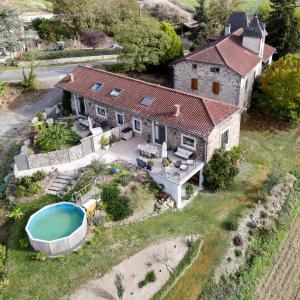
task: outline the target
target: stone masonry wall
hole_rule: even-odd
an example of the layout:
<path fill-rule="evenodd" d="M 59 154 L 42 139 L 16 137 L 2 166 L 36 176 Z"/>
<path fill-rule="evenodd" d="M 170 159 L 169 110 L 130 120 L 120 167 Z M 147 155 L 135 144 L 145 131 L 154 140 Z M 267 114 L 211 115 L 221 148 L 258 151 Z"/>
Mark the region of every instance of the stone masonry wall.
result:
<path fill-rule="evenodd" d="M 209 161 L 212 157 L 215 150 L 221 147 L 221 136 L 222 132 L 228 129 L 229 129 L 229 139 L 228 150 L 232 149 L 235 146 L 239 145 L 240 130 L 240 126 L 241 116 L 240 112 L 237 112 L 228 119 L 214 129 L 210 135 L 208 139 L 207 150 L 207 161 Z"/>
<path fill-rule="evenodd" d="M 210 98 L 233 104 L 238 106 L 240 103 L 241 76 L 225 66 L 184 61 L 180 62 L 173 66 L 174 70 L 174 88 L 183 91 L 195 94 L 201 96 Z M 220 82 L 220 91 L 219 95 L 214 94 L 212 90 L 213 82 Z M 198 90 L 191 90 L 191 78 L 198 78 Z M 220 68 L 220 73 L 211 72 L 211 67 L 216 67 Z M 193 69 L 193 64 L 197 64 L 197 69 Z"/>

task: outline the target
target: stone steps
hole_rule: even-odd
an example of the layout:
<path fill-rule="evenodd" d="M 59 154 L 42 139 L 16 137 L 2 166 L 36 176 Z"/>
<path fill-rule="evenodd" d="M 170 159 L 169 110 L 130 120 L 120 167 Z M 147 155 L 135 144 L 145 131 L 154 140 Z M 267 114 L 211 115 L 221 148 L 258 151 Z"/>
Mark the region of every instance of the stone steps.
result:
<path fill-rule="evenodd" d="M 49 194 L 60 196 L 61 196 L 67 192 L 71 185 L 73 180 L 75 179 L 75 174 L 61 173 L 60 173 L 56 175 L 50 183 L 46 190 L 46 193 Z"/>

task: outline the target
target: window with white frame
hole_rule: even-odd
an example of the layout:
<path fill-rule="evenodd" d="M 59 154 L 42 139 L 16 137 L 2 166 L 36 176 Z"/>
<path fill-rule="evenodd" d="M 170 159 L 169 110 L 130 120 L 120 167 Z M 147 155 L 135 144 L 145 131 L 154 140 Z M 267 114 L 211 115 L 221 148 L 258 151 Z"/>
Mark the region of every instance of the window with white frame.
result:
<path fill-rule="evenodd" d="M 142 131 L 142 121 L 139 119 L 133 118 L 133 131 L 138 132 L 136 133 L 141 133 Z"/>
<path fill-rule="evenodd" d="M 123 125 L 124 123 L 124 115 L 125 114 L 116 112 L 116 121 L 117 125 Z"/>
<path fill-rule="evenodd" d="M 228 145 L 229 141 L 229 129 L 227 129 L 221 133 L 221 145 L 222 147 L 226 147 Z"/>
<path fill-rule="evenodd" d="M 196 149 L 196 138 L 192 137 L 187 135 L 181 134 L 181 145 L 187 148 L 194 150 Z"/>
<path fill-rule="evenodd" d="M 96 115 L 101 117 L 105 117 L 106 118 L 107 116 L 106 109 L 100 106 L 96 105 Z"/>

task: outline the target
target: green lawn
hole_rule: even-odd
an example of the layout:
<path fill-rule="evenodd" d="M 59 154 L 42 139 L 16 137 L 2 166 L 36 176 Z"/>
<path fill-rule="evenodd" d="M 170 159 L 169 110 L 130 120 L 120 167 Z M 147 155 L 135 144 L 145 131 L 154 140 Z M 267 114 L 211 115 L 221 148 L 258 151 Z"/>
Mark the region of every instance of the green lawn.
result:
<path fill-rule="evenodd" d="M 12 6 L 16 8 L 22 12 L 51 12 L 52 10 L 52 6 L 53 4 L 51 0 L 6 0 L 5 4 Z"/>
<path fill-rule="evenodd" d="M 242 131 L 241 141 L 243 152 L 243 159 L 241 167 L 241 173 L 229 189 L 212 194 L 201 194 L 184 210 L 174 213 L 168 213 L 140 223 L 102 230 L 94 233 L 89 242 L 85 243 L 81 249 L 62 258 L 48 259 L 44 262 L 34 260 L 32 251 L 20 249 L 19 240 L 25 236 L 24 228 L 29 215 L 47 203 L 57 201 L 54 197 L 47 196 L 34 203 L 20 204 L 20 206 L 26 214 L 26 218 L 12 225 L 11 230 L 11 237 L 8 244 L 8 251 L 7 278 L 9 282 L 8 287 L 0 291 L 0 298 L 7 299 L 57 299 L 68 294 L 78 286 L 94 276 L 100 276 L 107 272 L 112 266 L 117 264 L 127 256 L 132 254 L 160 238 L 197 233 L 205 237 L 202 252 L 193 265 L 178 282 L 166 299 L 196 299 L 203 288 L 219 259 L 226 249 L 228 232 L 223 229 L 222 222 L 227 215 L 234 210 L 241 210 L 250 205 L 256 197 L 259 187 L 263 184 L 269 170 L 273 167 L 287 171 L 291 169 L 300 168 L 300 153 L 299 149 L 300 137 L 300 126 L 292 129 L 281 131 L 276 130 L 273 132 L 250 129 Z"/>

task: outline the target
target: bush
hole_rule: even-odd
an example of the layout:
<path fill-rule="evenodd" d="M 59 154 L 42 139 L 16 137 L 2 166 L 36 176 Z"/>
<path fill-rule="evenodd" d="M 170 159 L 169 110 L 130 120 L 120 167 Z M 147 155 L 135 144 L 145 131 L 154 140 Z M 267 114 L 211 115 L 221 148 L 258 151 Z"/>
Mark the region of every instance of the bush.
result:
<path fill-rule="evenodd" d="M 28 239 L 27 239 L 23 238 L 25 239 L 20 239 L 19 241 L 19 245 L 21 249 L 27 249 L 29 245 L 29 243 Z"/>
<path fill-rule="evenodd" d="M 236 257 L 240 257 L 242 255 L 242 251 L 239 249 L 235 249 L 234 252 Z"/>
<path fill-rule="evenodd" d="M 0 82 L 0 95 L 1 97 L 4 93 L 6 89 L 6 85 L 5 82 L 1 81 Z"/>
<path fill-rule="evenodd" d="M 22 210 L 20 209 L 22 208 L 17 208 L 11 211 L 7 214 L 7 217 L 11 219 L 16 220 L 18 221 L 23 219 L 25 215 L 24 214 Z"/>
<path fill-rule="evenodd" d="M 237 163 L 238 158 L 239 159 L 240 155 L 239 148 L 235 148 L 231 151 L 227 151 L 223 148 L 219 148 L 221 149 L 216 150 L 211 160 L 205 165 L 203 174 L 204 176 L 204 180 L 203 185 L 209 190 L 214 191 L 220 188 L 226 188 L 229 184 L 233 182 L 234 177 L 239 173 L 239 169 Z"/>
<path fill-rule="evenodd" d="M 242 215 L 240 211 L 236 210 L 238 211 L 233 211 L 233 212 L 229 214 L 223 222 L 223 224 L 222 224 L 225 229 L 232 231 L 236 231 L 238 228 L 238 223 L 239 219 Z"/>
<path fill-rule="evenodd" d="M 106 203 L 106 210 L 107 212 L 114 221 L 118 221 L 124 219 L 132 214 L 132 211 L 129 205 L 129 201 L 127 198 L 123 197 L 116 197 L 118 198 L 113 198 Z"/>
<path fill-rule="evenodd" d="M 146 274 L 145 279 L 139 282 L 138 285 L 139 288 L 142 288 L 149 283 L 154 282 L 156 280 L 156 276 L 154 271 L 152 271 L 154 270 L 150 271 Z"/>
<path fill-rule="evenodd" d="M 98 175 L 103 174 L 106 169 L 106 163 L 105 165 L 104 161 L 95 159 L 91 162 L 91 165 L 93 169 L 97 176 Z"/>
<path fill-rule="evenodd" d="M 57 123 L 54 123 L 53 125 L 47 128 L 42 129 L 38 137 L 35 142 L 35 145 L 40 151 L 47 152 L 63 149 L 78 144 L 80 140 L 80 137 L 66 125 Z"/>
<path fill-rule="evenodd" d="M 2 183 L 0 183 L 0 199 L 3 199 L 5 197 L 6 193 L 6 184 Z"/>
<path fill-rule="evenodd" d="M 194 194 L 196 190 L 195 186 L 192 184 L 188 184 L 186 188 L 186 193 L 188 197 L 192 196 Z"/>
<path fill-rule="evenodd" d="M 46 256 L 44 252 L 40 251 L 42 252 L 38 252 L 35 256 L 35 258 L 34 256 L 35 260 L 41 261 L 45 261 L 46 260 Z"/>
<path fill-rule="evenodd" d="M 31 66 L 29 73 L 30 74 L 26 74 L 24 67 L 23 70 L 23 79 L 22 84 L 26 92 L 27 91 L 31 91 L 35 90 L 37 85 L 36 80 L 36 74 L 34 73 L 33 66 Z"/>
<path fill-rule="evenodd" d="M 27 190 L 27 195 L 25 196 L 29 196 L 41 193 L 43 189 L 43 188 L 40 182 L 34 181 L 36 182 L 32 182 L 29 186 Z"/>
<path fill-rule="evenodd" d="M 117 179 L 117 182 L 123 186 L 127 186 L 129 183 L 129 182 L 133 180 L 133 175 L 129 173 L 123 173 L 122 175 L 121 173 Z"/>
<path fill-rule="evenodd" d="M 244 243 L 243 240 L 242 236 L 240 234 L 236 234 L 233 239 L 233 244 L 236 246 L 243 246 Z"/>
<path fill-rule="evenodd" d="M 119 49 L 94 49 L 96 50 L 90 49 L 73 49 L 73 50 L 51 51 L 35 51 L 35 59 L 38 60 L 46 60 L 63 58 L 82 57 L 86 56 L 90 56 L 109 55 L 118 54 L 122 51 Z M 25 61 L 31 61 L 32 57 L 31 53 L 30 52 L 26 52 L 22 54 L 22 60 Z"/>
<path fill-rule="evenodd" d="M 44 171 L 39 171 L 35 172 L 32 176 L 33 180 L 35 181 L 39 181 L 44 179 L 47 175 Z"/>
<path fill-rule="evenodd" d="M 5 246 L 0 244 L 0 274 L 3 273 L 4 273 L 5 269 L 6 253 L 6 248 Z"/>
<path fill-rule="evenodd" d="M 102 199 L 105 204 L 106 202 L 106 204 L 115 199 L 118 199 L 120 194 L 120 190 L 117 185 L 116 183 L 106 183 L 108 184 L 104 184 L 102 188 Z"/>
<path fill-rule="evenodd" d="M 261 211 L 260 214 L 261 219 L 262 218 L 266 218 L 268 215 L 265 211 Z"/>

